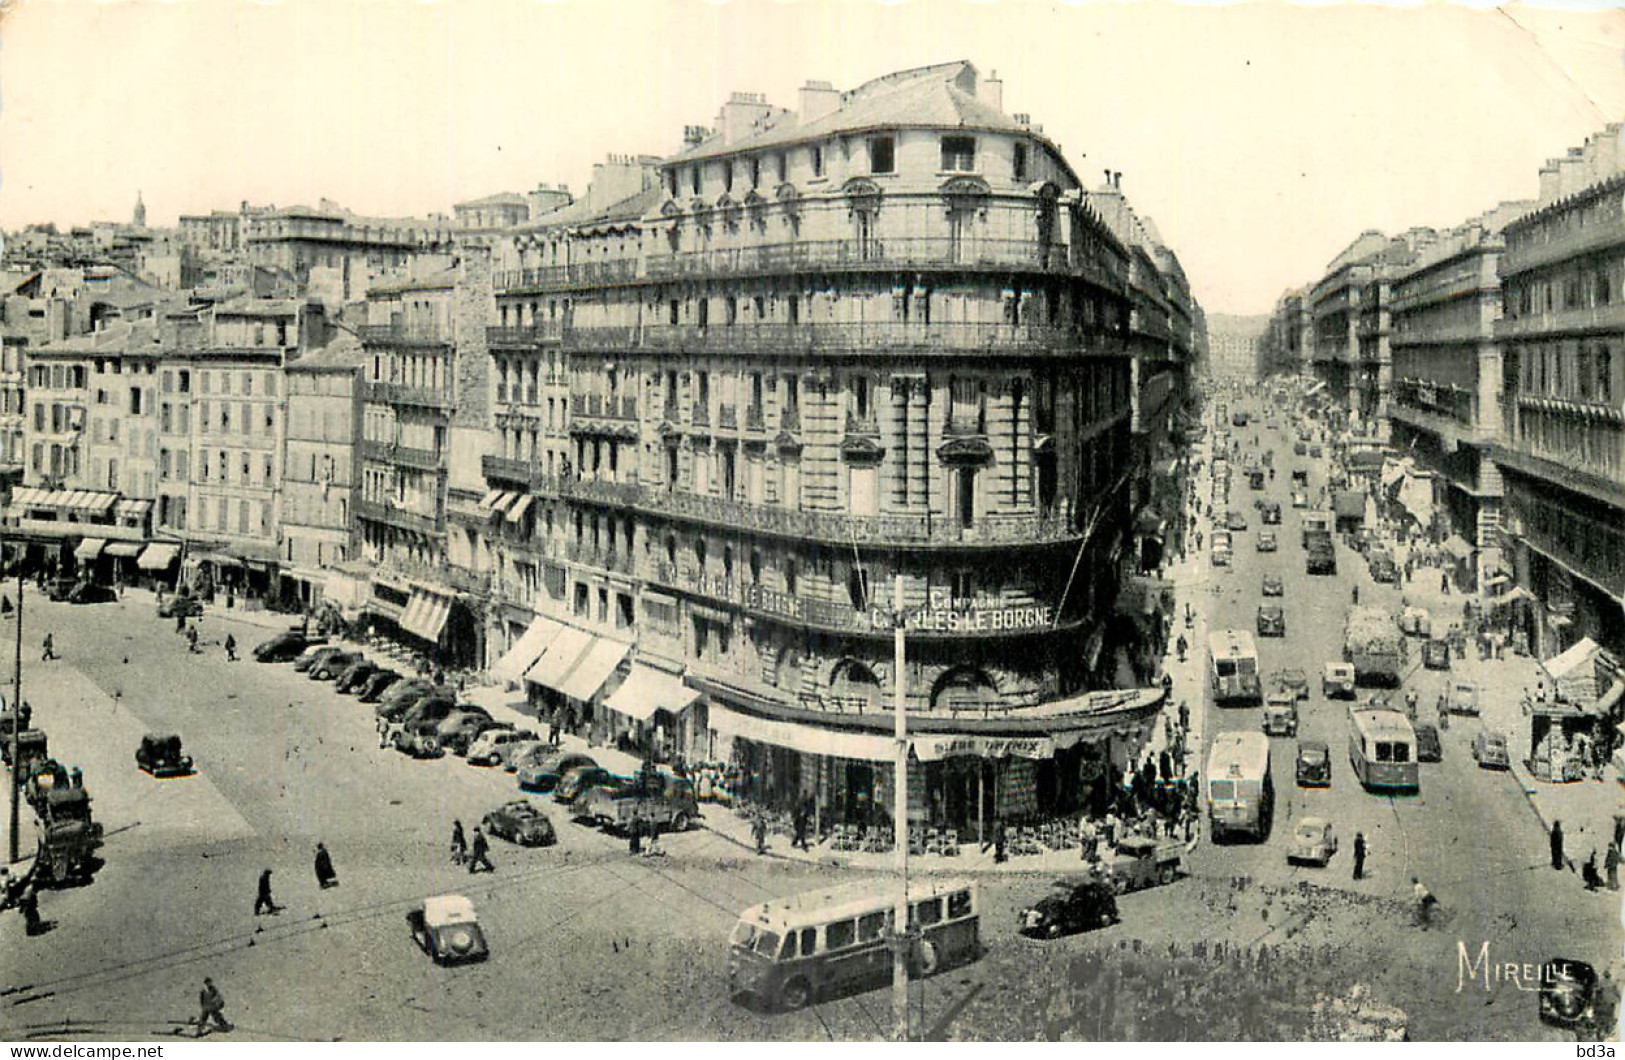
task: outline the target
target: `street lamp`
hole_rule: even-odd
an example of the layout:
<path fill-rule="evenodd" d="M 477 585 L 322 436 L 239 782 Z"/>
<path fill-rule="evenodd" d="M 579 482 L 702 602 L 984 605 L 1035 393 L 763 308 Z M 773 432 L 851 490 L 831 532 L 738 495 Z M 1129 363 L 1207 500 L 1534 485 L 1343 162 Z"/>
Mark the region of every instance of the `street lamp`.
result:
<path fill-rule="evenodd" d="M 21 773 L 20 746 L 22 706 L 21 691 L 21 663 L 23 584 L 23 574 L 19 563 L 17 588 L 16 621 L 11 743 L 11 784 L 9 818 L 9 862 L 14 864 L 20 860 L 19 847 Z"/>

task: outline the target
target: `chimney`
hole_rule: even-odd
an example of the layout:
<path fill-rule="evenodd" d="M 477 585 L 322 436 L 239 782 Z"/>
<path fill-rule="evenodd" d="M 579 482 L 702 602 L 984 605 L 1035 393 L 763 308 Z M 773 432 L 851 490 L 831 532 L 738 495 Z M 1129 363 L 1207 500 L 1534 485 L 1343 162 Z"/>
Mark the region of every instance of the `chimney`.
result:
<path fill-rule="evenodd" d="M 817 120 L 837 110 L 840 105 L 840 95 L 829 82 L 810 80 L 799 90 L 800 123 L 804 125 Z"/>
<path fill-rule="evenodd" d="M 1019 125 L 1026 127 L 1031 125 L 1030 115 L 1026 113 L 1017 113 L 1012 116 L 1014 121 Z"/>
<path fill-rule="evenodd" d="M 996 70 L 992 70 L 987 78 L 983 80 L 978 89 L 977 94 L 981 101 L 1002 112 L 1002 82 L 998 77 Z"/>
<path fill-rule="evenodd" d="M 1121 185 L 1121 179 L 1123 175 L 1121 171 L 1117 171 L 1112 173 L 1112 179 L 1111 183 L 1113 188 L 1120 191 Z"/>
<path fill-rule="evenodd" d="M 1559 168 L 1557 160 L 1549 160 L 1539 171 L 1539 185 L 1538 200 L 1541 205 L 1545 205 L 1560 197 L 1560 185 Z"/>
<path fill-rule="evenodd" d="M 696 147 L 710 135 L 710 129 L 700 125 L 690 125 L 684 127 L 683 142 L 685 148 Z"/>
<path fill-rule="evenodd" d="M 747 136 L 755 124 L 768 116 L 772 112 L 764 95 L 760 93 L 734 92 L 723 106 L 718 124 L 725 144 L 733 144 Z"/>

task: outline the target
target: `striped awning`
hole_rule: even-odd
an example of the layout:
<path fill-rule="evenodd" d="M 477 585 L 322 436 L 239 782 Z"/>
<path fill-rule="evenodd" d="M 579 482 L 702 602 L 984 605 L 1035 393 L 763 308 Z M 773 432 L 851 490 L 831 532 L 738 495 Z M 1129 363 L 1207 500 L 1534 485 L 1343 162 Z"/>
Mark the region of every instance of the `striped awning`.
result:
<path fill-rule="evenodd" d="M 133 499 L 126 499 L 117 501 L 115 508 L 115 517 L 121 522 L 144 522 L 153 507 L 153 500 Z"/>
<path fill-rule="evenodd" d="M 118 494 L 85 490 L 66 490 L 64 491 L 52 491 L 54 495 L 38 503 L 52 505 L 67 511 L 85 514 L 102 514 L 113 508 L 118 500 Z"/>
<path fill-rule="evenodd" d="M 680 678 L 646 666 L 634 663 L 626 680 L 604 702 L 606 708 L 638 721 L 647 721 L 656 710 L 663 709 L 675 714 L 686 708 L 698 697 L 699 693 L 683 684 Z"/>
<path fill-rule="evenodd" d="M 595 638 L 593 644 L 564 680 L 560 689 L 567 697 L 585 702 L 591 700 L 599 691 L 630 650 L 630 644 L 605 638 Z"/>
<path fill-rule="evenodd" d="M 121 558 L 132 558 L 141 554 L 146 547 L 144 542 L 114 541 L 106 545 L 105 554 L 112 557 Z"/>
<path fill-rule="evenodd" d="M 491 675 L 504 682 L 518 682 L 522 680 L 526 671 L 541 657 L 553 640 L 564 627 L 559 623 L 547 617 L 537 617 L 510 649 L 490 669 Z"/>
<path fill-rule="evenodd" d="M 40 499 L 55 491 L 47 490 L 35 487 L 20 487 L 13 490 L 10 497 L 11 504 L 16 507 L 30 507 L 42 505 L 46 503 Z"/>
<path fill-rule="evenodd" d="M 399 622 L 400 627 L 407 632 L 431 642 L 438 642 L 446 624 L 453 601 L 450 596 L 421 588 L 415 588 Z"/>
<path fill-rule="evenodd" d="M 518 496 L 516 502 L 507 510 L 505 518 L 508 523 L 516 524 L 521 522 L 532 505 L 534 498 L 529 494 Z"/>
<path fill-rule="evenodd" d="M 180 546 L 176 544 L 164 543 L 153 543 L 145 548 L 139 557 L 137 565 L 140 570 L 161 571 L 167 569 L 176 559 L 180 550 Z"/>
<path fill-rule="evenodd" d="M 81 562 L 91 562 L 99 556 L 107 543 L 105 539 L 99 538 L 85 538 L 77 547 L 74 553 L 75 559 Z"/>
<path fill-rule="evenodd" d="M 503 491 L 497 490 L 491 490 L 481 499 L 477 506 L 477 510 L 482 514 L 487 515 L 494 514 L 498 503 L 505 495 Z"/>
<path fill-rule="evenodd" d="M 543 655 L 524 674 L 525 680 L 561 692 L 564 678 L 591 647 L 594 639 L 590 633 L 570 627 L 565 627 L 554 638 Z"/>

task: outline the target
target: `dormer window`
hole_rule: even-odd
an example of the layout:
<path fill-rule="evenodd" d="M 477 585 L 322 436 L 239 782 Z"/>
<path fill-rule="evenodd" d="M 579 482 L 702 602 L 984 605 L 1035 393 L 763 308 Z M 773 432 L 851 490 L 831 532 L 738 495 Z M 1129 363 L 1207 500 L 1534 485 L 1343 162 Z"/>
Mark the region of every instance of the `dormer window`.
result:
<path fill-rule="evenodd" d="M 975 168 L 976 143 L 974 137 L 956 136 L 946 136 L 941 139 L 941 169 L 947 172 L 972 172 Z"/>
<path fill-rule="evenodd" d="M 871 174 L 890 174 L 895 172 L 895 141 L 894 137 L 871 137 L 868 142 L 870 170 Z"/>

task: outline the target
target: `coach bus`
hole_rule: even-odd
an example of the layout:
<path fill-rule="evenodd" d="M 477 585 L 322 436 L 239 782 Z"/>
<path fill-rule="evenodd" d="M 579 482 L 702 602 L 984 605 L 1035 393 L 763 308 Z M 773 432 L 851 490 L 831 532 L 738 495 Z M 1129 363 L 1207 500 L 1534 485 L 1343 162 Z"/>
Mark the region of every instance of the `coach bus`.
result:
<path fill-rule="evenodd" d="M 1414 728 L 1406 715 L 1400 711 L 1381 709 L 1357 709 L 1350 707 L 1350 766 L 1366 790 L 1381 793 L 1418 791 L 1420 779 Z"/>
<path fill-rule="evenodd" d="M 1243 629 L 1225 629 L 1212 632 L 1209 639 L 1211 681 L 1215 705 L 1255 705 L 1261 702 L 1261 686 L 1256 646 L 1251 632 Z"/>
<path fill-rule="evenodd" d="M 730 937 L 729 986 L 732 997 L 748 996 L 784 1010 L 800 1009 L 824 995 L 889 980 L 894 956 L 889 944 L 899 883 L 869 880 L 770 900 L 744 910 Z M 908 888 L 911 977 L 922 977 L 979 959 L 981 951 L 977 885 L 965 880 L 914 880 Z"/>
<path fill-rule="evenodd" d="M 1205 777 L 1209 808 L 1210 835 L 1215 839 L 1240 834 L 1260 841 L 1267 838 L 1272 822 L 1274 794 L 1271 776 L 1269 738 L 1259 731 L 1227 731 L 1216 734 L 1211 745 Z"/>

